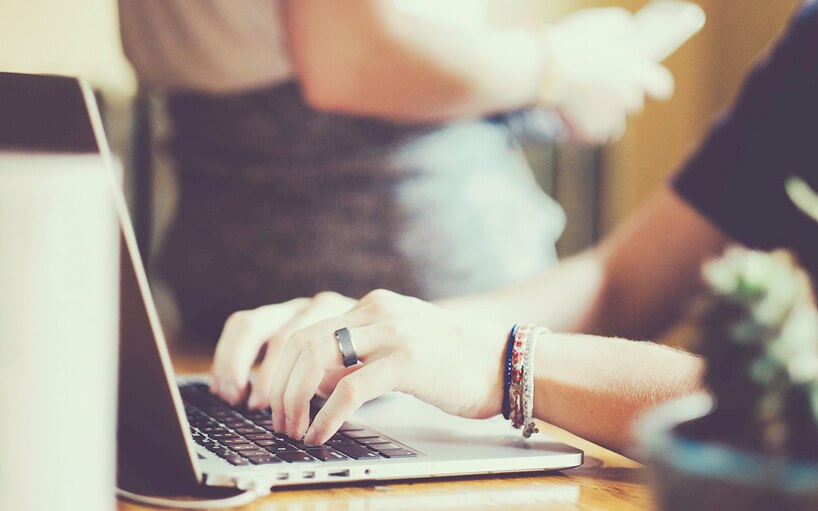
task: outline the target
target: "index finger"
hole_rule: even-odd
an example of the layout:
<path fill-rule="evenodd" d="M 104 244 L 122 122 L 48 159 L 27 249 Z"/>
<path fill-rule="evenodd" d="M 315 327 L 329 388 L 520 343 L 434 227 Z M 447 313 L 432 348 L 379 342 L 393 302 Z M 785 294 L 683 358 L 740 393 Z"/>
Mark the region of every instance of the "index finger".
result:
<path fill-rule="evenodd" d="M 339 381 L 334 390 L 314 419 L 305 436 L 304 443 L 308 445 L 319 445 L 325 443 L 358 408 L 368 401 L 394 390 L 397 386 L 397 374 L 389 357 L 385 357 L 364 365 L 355 371 L 347 375 Z"/>

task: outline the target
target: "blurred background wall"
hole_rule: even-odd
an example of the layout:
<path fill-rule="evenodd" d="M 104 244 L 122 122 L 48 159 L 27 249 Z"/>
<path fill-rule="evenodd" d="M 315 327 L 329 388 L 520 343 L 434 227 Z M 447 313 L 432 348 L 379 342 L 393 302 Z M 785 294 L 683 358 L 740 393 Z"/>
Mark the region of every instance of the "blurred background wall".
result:
<path fill-rule="evenodd" d="M 677 169 L 705 134 L 713 116 L 731 100 L 749 66 L 781 29 L 800 0 L 696 0 L 708 14 L 707 28 L 665 62 L 677 78 L 677 91 L 669 103 L 648 104 L 643 116 L 631 121 L 626 137 L 603 152 L 601 220 L 602 231 L 608 229 L 639 205 Z M 129 135 L 128 99 L 135 93 L 135 82 L 122 54 L 119 40 L 115 0 L 25 0 L 3 0 L 0 21 L 0 70 L 28 72 L 51 72 L 84 76 L 105 95 L 109 108 L 109 134 L 114 146 L 126 160 Z M 634 11 L 646 3 L 642 0 L 492 0 L 491 17 L 499 24 L 522 18 L 535 25 L 578 8 L 620 5 Z M 569 211 L 588 206 L 576 197 L 560 197 Z M 584 241 L 570 245 L 563 253 L 576 251 Z M 576 215 L 572 221 L 587 222 L 586 218 Z"/>
<path fill-rule="evenodd" d="M 116 0 L 0 0 L 0 69 L 6 71 L 70 74 L 83 76 L 95 86 L 113 94 L 130 95 L 135 91 L 135 80 L 123 55 L 119 38 Z"/>

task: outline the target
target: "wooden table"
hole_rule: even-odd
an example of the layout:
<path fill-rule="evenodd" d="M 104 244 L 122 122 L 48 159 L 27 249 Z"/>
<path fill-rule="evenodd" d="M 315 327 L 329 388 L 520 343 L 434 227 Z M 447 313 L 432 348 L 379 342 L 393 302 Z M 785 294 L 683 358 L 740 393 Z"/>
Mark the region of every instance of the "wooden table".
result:
<path fill-rule="evenodd" d="M 450 479 L 425 482 L 377 482 L 311 489 L 280 490 L 239 509 L 259 511 L 418 511 L 491 510 L 516 511 L 552 509 L 565 510 L 611 509 L 622 510 L 640 510 L 652 508 L 650 494 L 645 483 L 646 470 L 636 462 L 579 438 L 553 426 L 542 424 L 540 428 L 545 434 L 583 450 L 585 454 L 585 464 L 579 468 L 534 476 L 490 476 Z M 174 356 L 174 364 L 178 373 L 206 371 L 209 365 L 209 354 L 188 354 L 183 357 Z M 121 511 L 135 511 L 149 508 L 120 501 L 117 508 Z"/>

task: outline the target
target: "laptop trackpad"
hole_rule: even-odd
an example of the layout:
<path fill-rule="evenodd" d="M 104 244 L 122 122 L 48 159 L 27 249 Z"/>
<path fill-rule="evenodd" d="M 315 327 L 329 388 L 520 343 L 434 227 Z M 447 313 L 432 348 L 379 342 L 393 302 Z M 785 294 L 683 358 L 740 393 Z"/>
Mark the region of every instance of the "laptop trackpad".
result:
<path fill-rule="evenodd" d="M 512 428 L 509 422 L 500 416 L 484 420 L 466 419 L 448 414 L 411 396 L 399 393 L 390 393 L 363 406 L 352 419 L 419 450 L 437 456 L 441 451 L 447 457 L 475 457 L 475 447 L 480 447 L 481 455 L 492 457 L 519 456 L 539 456 L 551 454 L 574 454 L 582 452 L 539 433 L 528 440 L 523 438 L 520 431 Z"/>

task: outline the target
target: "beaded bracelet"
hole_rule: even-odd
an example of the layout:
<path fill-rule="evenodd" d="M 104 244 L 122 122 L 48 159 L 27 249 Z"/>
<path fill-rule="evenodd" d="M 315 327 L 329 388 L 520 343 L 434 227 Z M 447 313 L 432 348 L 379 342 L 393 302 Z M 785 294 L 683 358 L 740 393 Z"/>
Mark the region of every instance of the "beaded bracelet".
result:
<path fill-rule="evenodd" d="M 510 418 L 513 427 L 520 428 L 522 424 L 523 370 L 528 343 L 527 338 L 533 328 L 527 325 L 518 327 L 512 343 L 512 361 L 511 380 L 509 388 L 510 404 Z"/>
<path fill-rule="evenodd" d="M 528 335 L 526 353 L 523 372 L 524 374 L 522 404 L 523 402 L 523 435 L 526 439 L 538 431 L 536 424 L 533 419 L 534 372 L 533 368 L 534 352 L 536 344 L 536 338 L 541 329 L 535 329 Z"/>
<path fill-rule="evenodd" d="M 518 429 L 523 428 L 523 434 L 526 438 L 537 432 L 536 424 L 533 420 L 533 403 L 534 381 L 533 361 L 536 336 L 542 330 L 529 325 L 525 326 L 515 325 L 510 336 L 506 360 L 506 369 L 508 376 L 505 381 L 503 408 L 505 417 L 511 420 L 512 426 Z M 508 409 L 508 415 L 504 412 Z"/>

